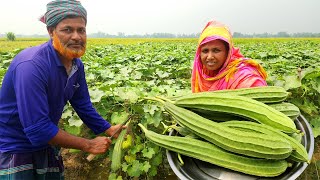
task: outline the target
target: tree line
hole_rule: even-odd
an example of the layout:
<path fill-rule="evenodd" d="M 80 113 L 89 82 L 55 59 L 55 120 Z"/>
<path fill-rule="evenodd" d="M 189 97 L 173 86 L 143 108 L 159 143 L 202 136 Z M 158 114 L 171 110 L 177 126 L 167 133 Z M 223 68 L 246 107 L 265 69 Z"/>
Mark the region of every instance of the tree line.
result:
<path fill-rule="evenodd" d="M 113 35 L 101 32 L 96 32 L 98 33 L 93 33 L 88 35 L 88 37 L 99 38 L 198 38 L 200 35 L 200 33 L 186 34 L 182 34 L 162 33 L 156 33 L 140 35 L 127 35 L 123 32 L 119 32 L 117 35 Z M 320 33 L 296 33 L 290 34 L 286 32 L 279 32 L 275 34 L 267 33 L 255 34 L 257 33 L 251 34 L 245 34 L 238 32 L 234 32 L 232 37 L 239 38 L 276 38 L 297 37 L 320 37 Z"/>
<path fill-rule="evenodd" d="M 119 32 L 115 35 L 102 32 L 98 32 L 96 33 L 92 33 L 88 34 L 89 39 L 90 38 L 198 38 L 200 35 L 200 33 L 184 34 L 161 33 L 155 33 L 140 35 L 142 34 L 128 35 L 124 34 L 126 33 L 120 32 Z M 266 33 L 256 34 L 258 33 L 250 34 L 246 34 L 238 32 L 234 32 L 233 35 L 234 38 L 288 38 L 292 37 L 295 38 L 299 37 L 312 38 L 318 38 L 320 37 L 320 33 L 296 33 L 290 34 L 286 32 L 279 32 L 275 34 L 270 33 Z M 50 37 L 47 35 L 17 35 L 12 32 L 9 32 L 4 35 L 0 35 L 0 37 L 7 37 L 8 40 L 15 40 L 16 37 L 39 38 L 44 37 Z"/>

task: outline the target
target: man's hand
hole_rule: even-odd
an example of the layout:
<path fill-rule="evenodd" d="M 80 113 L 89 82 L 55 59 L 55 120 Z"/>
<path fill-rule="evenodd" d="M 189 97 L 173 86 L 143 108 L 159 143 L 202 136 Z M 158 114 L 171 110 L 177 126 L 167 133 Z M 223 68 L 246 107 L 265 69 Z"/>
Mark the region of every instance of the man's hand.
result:
<path fill-rule="evenodd" d="M 92 154 L 98 154 L 105 153 L 108 149 L 112 142 L 110 138 L 101 136 L 100 136 L 93 139 L 89 140 L 88 145 L 83 150 L 83 151 L 88 152 Z"/>
<path fill-rule="evenodd" d="M 122 130 L 118 130 L 120 129 L 118 128 L 125 129 L 128 127 L 126 126 L 121 124 L 117 124 L 117 125 L 112 126 L 104 132 L 110 137 L 111 136 L 116 132 L 118 132 L 112 137 L 116 138 L 118 137 L 121 131 Z"/>
<path fill-rule="evenodd" d="M 112 142 L 110 138 L 102 136 L 94 138 L 95 139 L 87 139 L 80 137 L 75 136 L 68 133 L 60 129 L 59 130 L 55 137 L 52 138 L 48 143 L 51 145 L 57 145 L 66 148 L 70 148 L 77 149 L 90 153 L 94 154 L 98 154 L 105 153 L 111 144 Z"/>

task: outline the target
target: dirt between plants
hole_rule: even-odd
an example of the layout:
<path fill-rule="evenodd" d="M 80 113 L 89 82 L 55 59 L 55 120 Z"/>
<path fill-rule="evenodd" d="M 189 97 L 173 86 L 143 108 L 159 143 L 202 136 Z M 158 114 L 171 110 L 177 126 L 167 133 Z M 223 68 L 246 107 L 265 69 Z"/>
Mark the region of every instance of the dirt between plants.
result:
<path fill-rule="evenodd" d="M 62 149 L 62 155 L 64 163 L 65 170 L 64 175 L 65 173 L 65 179 L 68 180 L 108 180 L 111 162 L 109 158 L 101 158 L 95 159 L 90 162 L 86 160 L 87 154 L 87 153 L 82 152 L 74 153 L 70 153 L 68 149 Z M 142 179 L 159 180 L 178 180 L 178 179 L 170 169 L 168 173 L 167 168 L 159 168 L 165 170 L 162 172 L 158 172 L 158 176 L 151 178 L 147 178 L 143 177 Z M 140 180 L 141 177 L 133 177 L 132 180 Z M 124 180 L 127 179 L 123 177 Z"/>
<path fill-rule="evenodd" d="M 87 154 L 83 152 L 74 153 L 70 153 L 68 149 L 63 149 L 62 152 L 62 156 L 64 161 L 65 171 L 65 179 L 67 180 L 71 180 L 75 179 L 80 180 L 107 180 L 109 175 L 110 164 L 110 160 L 108 158 L 96 160 L 94 160 L 90 162 L 86 160 L 86 156 Z"/>
<path fill-rule="evenodd" d="M 317 167 L 317 162 L 320 161 L 320 139 L 318 138 L 315 139 L 314 152 L 311 161 L 311 162 L 305 170 L 297 179 L 298 180 L 319 180 L 320 178 L 319 170 L 320 170 L 318 166 Z"/>
<path fill-rule="evenodd" d="M 83 152 L 74 153 L 70 153 L 68 149 L 62 149 L 62 156 L 64 161 L 65 171 L 65 179 L 68 180 L 107 180 L 109 175 L 110 163 L 109 158 L 102 158 L 93 160 L 90 162 L 86 161 L 87 154 Z M 320 139 L 316 139 L 315 144 L 315 148 L 313 156 L 312 161 L 301 175 L 296 180 L 319 180 L 319 169 L 315 163 L 320 160 Z M 162 177 L 156 177 L 152 179 L 159 180 L 165 180 L 163 179 L 172 180 L 179 180 L 175 175 L 171 173 L 168 177 L 163 177 L 163 173 L 159 172 L 159 175 L 162 174 Z M 134 180 L 138 180 L 140 178 L 131 178 Z"/>

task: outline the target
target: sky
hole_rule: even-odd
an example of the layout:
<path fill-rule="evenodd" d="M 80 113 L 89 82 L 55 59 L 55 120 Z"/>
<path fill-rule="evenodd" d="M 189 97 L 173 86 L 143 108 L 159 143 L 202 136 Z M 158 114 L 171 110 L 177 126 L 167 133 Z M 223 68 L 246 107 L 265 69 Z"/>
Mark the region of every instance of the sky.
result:
<path fill-rule="evenodd" d="M 87 34 L 99 32 L 116 35 L 120 32 L 127 35 L 161 33 L 184 34 L 200 33 L 209 20 L 217 20 L 225 24 L 230 28 L 231 32 L 239 32 L 244 34 L 263 33 L 267 32 L 273 34 L 280 32 L 294 33 L 303 32 L 320 33 L 320 0 L 81 0 L 81 2 L 88 12 Z M 51 0 L 0 0 L 0 34 L 4 34 L 10 32 L 17 34 L 31 35 L 36 34 L 47 34 L 46 25 L 42 23 L 37 19 L 46 12 L 46 4 Z"/>

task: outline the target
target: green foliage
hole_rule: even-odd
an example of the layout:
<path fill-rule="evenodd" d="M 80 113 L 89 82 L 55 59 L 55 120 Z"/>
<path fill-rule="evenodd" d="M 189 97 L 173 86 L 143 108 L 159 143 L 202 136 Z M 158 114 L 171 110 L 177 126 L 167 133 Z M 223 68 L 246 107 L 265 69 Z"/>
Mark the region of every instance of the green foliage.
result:
<path fill-rule="evenodd" d="M 157 175 L 160 170 L 165 172 L 169 168 L 165 160 L 165 150 L 147 141 L 137 124 L 141 123 L 149 129 L 161 133 L 165 130 L 161 123 L 162 122 L 170 126 L 173 122 L 167 114 L 163 113 L 163 106 L 142 99 L 148 96 L 178 96 L 182 94 L 191 92 L 190 85 L 191 70 L 197 43 L 196 41 L 163 41 L 141 40 L 141 43 L 120 44 L 116 43 L 96 43 L 100 45 L 91 44 L 82 60 L 85 65 L 86 77 L 93 105 L 103 118 L 113 124 L 118 124 L 132 114 L 131 134 L 133 138 L 132 146 L 123 150 L 124 153 L 121 170 L 110 175 L 109 179 L 132 179 L 136 177 L 140 179 L 149 179 Z M 241 48 L 241 52 L 246 56 L 258 60 L 268 72 L 268 85 L 278 85 L 286 88 L 292 94 L 287 100 L 296 105 L 311 124 L 315 137 L 320 136 L 320 104 L 319 100 L 320 94 L 320 51 L 320 40 L 289 39 L 285 40 L 281 39 L 251 39 L 247 40 L 235 39 L 236 46 Z M 62 118 L 64 122 L 63 126 L 67 131 L 76 135 L 81 134 L 83 124 L 69 104 L 65 108 Z M 21 49 L 20 50 L 0 53 L 0 86 L 3 77 L 12 59 Z M 103 156 L 111 156 L 113 147 L 111 147 L 109 153 Z"/>
<path fill-rule="evenodd" d="M 10 32 L 6 33 L 7 40 L 10 41 L 15 41 L 16 38 L 14 33 L 13 32 Z"/>

